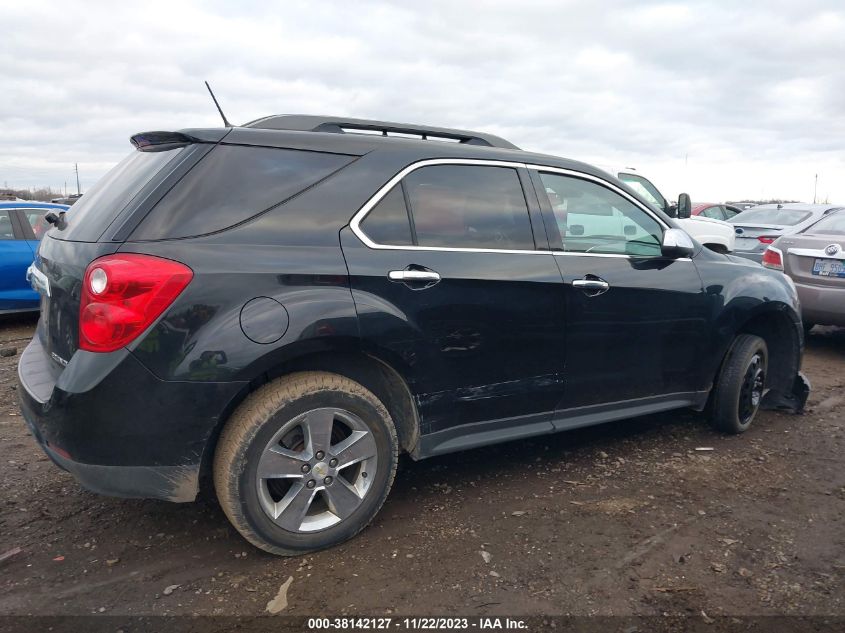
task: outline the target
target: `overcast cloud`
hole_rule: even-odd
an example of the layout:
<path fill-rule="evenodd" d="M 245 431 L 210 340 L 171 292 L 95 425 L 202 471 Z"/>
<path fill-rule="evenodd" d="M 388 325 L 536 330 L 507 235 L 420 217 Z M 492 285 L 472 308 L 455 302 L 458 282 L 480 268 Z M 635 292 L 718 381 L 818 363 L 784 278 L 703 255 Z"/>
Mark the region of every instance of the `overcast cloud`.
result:
<path fill-rule="evenodd" d="M 78 162 L 84 190 L 130 150 L 127 138 L 137 131 L 220 125 L 201 80 L 209 79 L 229 119 L 238 124 L 272 113 L 336 114 L 476 129 L 497 133 L 523 148 L 599 163 L 636 166 L 670 196 L 688 190 L 695 201 L 778 197 L 811 200 L 814 174 L 819 173 L 818 198 L 845 203 L 845 3 L 841 0 L 683 2 L 609 1 L 431 2 L 221 2 L 181 1 L 129 3 L 0 1 L 5 31 L 0 42 L 0 185 L 71 187 L 73 162 Z"/>

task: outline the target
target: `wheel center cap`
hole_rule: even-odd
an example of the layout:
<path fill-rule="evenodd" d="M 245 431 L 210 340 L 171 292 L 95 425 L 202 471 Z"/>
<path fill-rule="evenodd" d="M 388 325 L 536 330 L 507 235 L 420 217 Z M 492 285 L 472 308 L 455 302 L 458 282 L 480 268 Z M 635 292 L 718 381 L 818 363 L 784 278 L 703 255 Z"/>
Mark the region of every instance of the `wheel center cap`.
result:
<path fill-rule="evenodd" d="M 328 465 L 324 462 L 319 462 L 312 469 L 314 474 L 318 477 L 322 478 L 327 476 L 329 471 Z"/>

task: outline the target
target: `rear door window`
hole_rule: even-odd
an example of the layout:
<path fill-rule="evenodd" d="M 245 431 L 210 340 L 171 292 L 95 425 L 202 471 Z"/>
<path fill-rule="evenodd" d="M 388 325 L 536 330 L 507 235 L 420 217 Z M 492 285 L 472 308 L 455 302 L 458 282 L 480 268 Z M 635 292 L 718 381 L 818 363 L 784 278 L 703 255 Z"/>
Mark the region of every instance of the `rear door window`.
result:
<path fill-rule="evenodd" d="M 367 215 L 362 223 L 361 228 L 370 239 L 378 244 L 407 246 L 414 244 L 407 208 L 401 183 L 393 187 L 376 205 Z"/>
<path fill-rule="evenodd" d="M 503 167 L 459 165 L 438 165 L 419 168 L 408 175 L 404 181 L 411 210 L 416 239 L 418 246 L 435 247 L 510 250 L 534 250 L 535 246 L 528 210 L 521 183 L 515 169 Z"/>
<path fill-rule="evenodd" d="M 217 232 L 231 227 L 282 203 L 322 180 L 354 160 L 351 156 L 318 152 L 247 146 L 219 145 L 203 158 L 151 211 L 132 235 L 132 240 L 152 240 L 190 237 Z"/>

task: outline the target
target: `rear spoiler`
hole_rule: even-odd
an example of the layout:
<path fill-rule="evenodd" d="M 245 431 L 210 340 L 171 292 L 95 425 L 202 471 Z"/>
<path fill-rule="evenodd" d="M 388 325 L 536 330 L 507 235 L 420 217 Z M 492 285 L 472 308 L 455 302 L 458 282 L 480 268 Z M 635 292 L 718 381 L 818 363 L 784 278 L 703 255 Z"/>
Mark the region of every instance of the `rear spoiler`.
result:
<path fill-rule="evenodd" d="M 178 148 L 197 143 L 217 143 L 230 132 L 231 128 L 224 129 L 215 128 L 211 129 L 194 129 L 179 131 L 152 131 L 139 133 L 130 137 L 130 142 L 139 151 L 150 152 L 165 151 Z"/>

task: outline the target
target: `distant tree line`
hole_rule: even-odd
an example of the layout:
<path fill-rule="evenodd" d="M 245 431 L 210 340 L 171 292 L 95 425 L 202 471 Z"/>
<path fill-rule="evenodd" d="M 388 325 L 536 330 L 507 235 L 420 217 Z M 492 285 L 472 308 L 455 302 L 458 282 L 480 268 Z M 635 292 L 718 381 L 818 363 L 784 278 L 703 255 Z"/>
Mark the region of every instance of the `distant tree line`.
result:
<path fill-rule="evenodd" d="M 61 197 L 63 195 L 61 191 L 55 191 L 50 187 L 37 187 L 29 189 L 22 189 L 6 188 L 0 189 L 0 200 L 6 199 L 7 200 L 18 198 L 23 200 L 42 201 L 49 201 L 53 198 Z"/>

